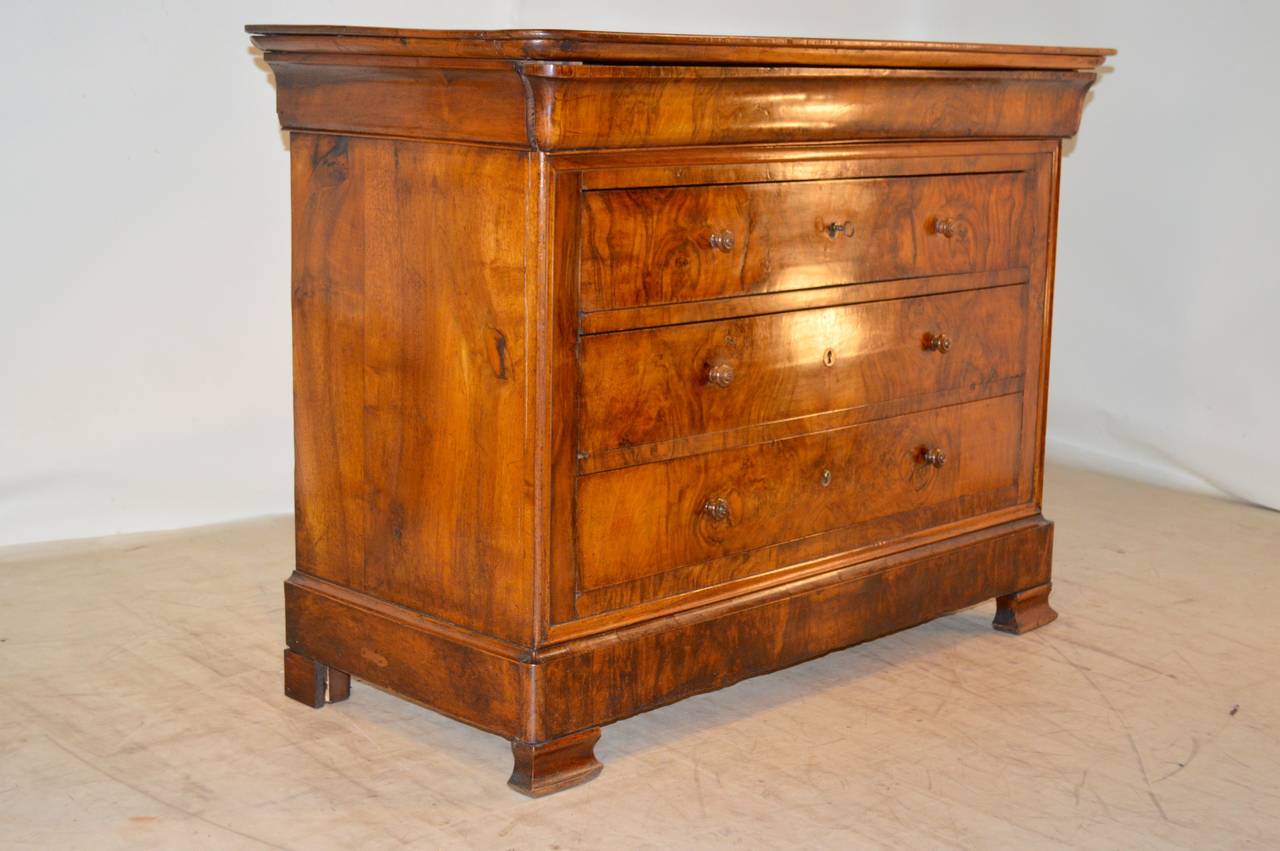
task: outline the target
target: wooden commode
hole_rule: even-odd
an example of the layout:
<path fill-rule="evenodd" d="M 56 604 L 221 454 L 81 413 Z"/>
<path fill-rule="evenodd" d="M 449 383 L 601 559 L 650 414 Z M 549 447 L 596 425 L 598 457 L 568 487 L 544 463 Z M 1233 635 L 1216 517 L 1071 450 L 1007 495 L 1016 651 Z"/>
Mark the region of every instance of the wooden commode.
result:
<path fill-rule="evenodd" d="M 1039 514 L 1060 144 L 1077 131 L 1085 94 L 1109 50 L 952 44 L 525 31 L 459 32 L 304 26 L 249 26 L 275 75 L 281 124 L 291 132 L 297 564 L 286 584 L 285 693 L 314 707 L 348 697 L 351 675 L 512 741 L 515 788 L 536 796 L 584 781 L 601 770 L 592 750 L 604 724 L 997 598 L 996 628 L 1017 633 L 1048 624 L 1052 525 Z"/>

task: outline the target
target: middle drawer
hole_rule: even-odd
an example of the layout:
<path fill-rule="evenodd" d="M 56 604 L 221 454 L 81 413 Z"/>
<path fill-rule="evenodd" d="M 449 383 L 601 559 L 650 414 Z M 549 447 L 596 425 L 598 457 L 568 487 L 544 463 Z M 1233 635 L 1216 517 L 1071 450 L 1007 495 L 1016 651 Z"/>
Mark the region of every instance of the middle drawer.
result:
<path fill-rule="evenodd" d="M 579 451 L 589 456 L 621 449 L 637 449 L 696 434 L 715 432 L 895 400 L 967 389 L 1022 375 L 1025 347 L 1027 285 L 1013 286 L 590 336 L 582 338 Z M 664 454 L 628 451 L 635 461 Z"/>

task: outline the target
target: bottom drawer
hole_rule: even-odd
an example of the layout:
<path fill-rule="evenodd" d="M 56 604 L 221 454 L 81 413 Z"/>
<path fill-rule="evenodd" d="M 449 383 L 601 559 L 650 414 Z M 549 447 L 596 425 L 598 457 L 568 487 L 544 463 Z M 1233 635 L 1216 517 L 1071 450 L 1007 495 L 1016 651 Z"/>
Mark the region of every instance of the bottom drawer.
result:
<path fill-rule="evenodd" d="M 1005 493 L 1004 505 L 983 504 L 986 511 L 1014 504 L 1013 488 L 1018 483 L 1022 395 L 1012 394 L 778 441 L 586 475 L 578 479 L 575 522 L 579 591 L 590 591 L 881 518 L 919 512 L 919 524 L 895 522 L 893 529 L 898 536 L 960 519 L 973 510 L 971 496 L 999 491 Z M 715 584 L 715 571 L 700 570 L 701 584 Z"/>

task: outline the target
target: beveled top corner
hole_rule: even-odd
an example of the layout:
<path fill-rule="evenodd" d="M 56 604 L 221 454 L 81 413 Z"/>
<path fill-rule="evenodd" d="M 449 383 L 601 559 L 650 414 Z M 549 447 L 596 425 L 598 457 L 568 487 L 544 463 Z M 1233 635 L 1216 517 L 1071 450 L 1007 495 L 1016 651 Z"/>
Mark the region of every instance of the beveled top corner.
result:
<path fill-rule="evenodd" d="M 659 34 L 552 30 L 436 30 L 314 25 L 250 25 L 245 28 L 260 49 L 270 52 L 561 62 L 646 65 L 795 66 L 846 68 L 1065 70 L 1094 70 L 1115 50 L 1097 48 L 902 41 Z"/>

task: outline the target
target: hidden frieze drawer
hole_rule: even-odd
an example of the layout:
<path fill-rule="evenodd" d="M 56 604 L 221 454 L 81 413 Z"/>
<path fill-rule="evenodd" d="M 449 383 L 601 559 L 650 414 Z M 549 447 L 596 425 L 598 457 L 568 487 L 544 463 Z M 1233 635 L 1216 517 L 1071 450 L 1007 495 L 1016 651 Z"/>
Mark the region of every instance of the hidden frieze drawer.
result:
<path fill-rule="evenodd" d="M 586 781 L 602 770 L 592 751 L 604 724 L 905 628 L 996 597 L 996 628 L 1017 634 L 1050 623 L 1052 525 L 1040 512 L 1050 311 L 1062 140 L 1077 131 L 1086 94 L 1107 49 L 534 31 L 460 32 L 313 26 L 249 26 L 275 77 L 279 121 L 290 132 L 296 559 L 285 585 L 284 693 L 315 708 L 350 697 L 353 676 L 511 741 L 514 789 L 538 796 Z"/>

